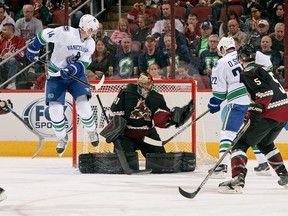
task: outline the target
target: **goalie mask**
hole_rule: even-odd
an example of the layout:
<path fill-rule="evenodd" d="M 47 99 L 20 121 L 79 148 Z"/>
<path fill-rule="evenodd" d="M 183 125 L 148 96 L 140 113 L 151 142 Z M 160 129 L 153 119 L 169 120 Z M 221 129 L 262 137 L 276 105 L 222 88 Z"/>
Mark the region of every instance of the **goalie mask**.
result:
<path fill-rule="evenodd" d="M 82 16 L 79 22 L 79 27 L 86 32 L 86 33 L 89 37 L 95 34 L 96 34 L 97 31 L 99 27 L 99 23 L 97 19 L 93 16 L 89 14 L 87 14 Z"/>
<path fill-rule="evenodd" d="M 153 85 L 153 79 L 151 75 L 149 73 L 145 72 L 143 73 L 141 73 L 138 79 L 138 82 L 137 91 L 142 97 L 147 98 L 149 94 L 152 89 Z"/>

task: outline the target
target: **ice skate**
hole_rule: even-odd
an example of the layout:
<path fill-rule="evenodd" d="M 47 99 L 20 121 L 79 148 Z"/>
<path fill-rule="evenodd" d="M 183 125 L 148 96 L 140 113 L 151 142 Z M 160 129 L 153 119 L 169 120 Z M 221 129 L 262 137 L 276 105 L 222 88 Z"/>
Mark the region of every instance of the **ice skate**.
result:
<path fill-rule="evenodd" d="M 281 174 L 279 175 L 280 179 L 279 178 L 278 183 L 281 187 L 282 186 L 287 189 L 288 189 L 288 173 L 284 174 Z"/>
<path fill-rule="evenodd" d="M 97 130 L 88 132 L 88 135 L 92 145 L 95 147 L 97 147 L 99 143 L 99 138 L 97 132 L 95 131 Z"/>
<path fill-rule="evenodd" d="M 5 193 L 5 190 L 1 188 L 0 189 L 0 202 L 6 199 L 7 197 Z"/>
<path fill-rule="evenodd" d="M 242 189 L 244 188 L 245 182 L 245 177 L 243 173 L 240 173 L 239 175 L 231 179 L 231 180 L 220 183 L 218 187 L 218 192 L 221 193 L 227 193 L 225 194 L 234 193 L 242 193 Z"/>
<path fill-rule="evenodd" d="M 216 179 L 222 179 L 226 178 L 227 172 L 227 170 L 228 166 L 224 164 L 221 164 L 217 166 L 217 167 L 211 176 L 211 178 Z M 209 173 L 211 170 L 210 168 Z"/>
<path fill-rule="evenodd" d="M 62 156 L 66 149 L 68 142 L 68 135 L 67 135 L 63 138 L 58 140 L 58 144 L 56 148 L 56 150 L 60 157 L 62 157 Z"/>
<path fill-rule="evenodd" d="M 259 164 L 257 167 L 254 167 L 254 172 L 255 170 L 256 175 L 263 176 L 271 176 L 270 168 L 268 163 L 266 162 L 264 163 Z"/>

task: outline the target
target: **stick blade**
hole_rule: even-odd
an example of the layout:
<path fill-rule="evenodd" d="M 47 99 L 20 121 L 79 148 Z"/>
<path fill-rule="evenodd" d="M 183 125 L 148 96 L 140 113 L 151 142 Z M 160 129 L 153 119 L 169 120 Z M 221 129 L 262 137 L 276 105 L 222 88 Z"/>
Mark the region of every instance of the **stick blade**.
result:
<path fill-rule="evenodd" d="M 101 88 L 105 80 L 105 76 L 103 73 L 101 80 L 98 82 L 100 83 L 98 83 L 94 86 L 94 90 L 97 90 Z"/>
<path fill-rule="evenodd" d="M 44 137 L 41 137 L 39 140 L 38 146 L 36 151 L 32 157 L 32 159 L 36 157 L 39 153 L 44 145 L 45 140 Z"/>
<path fill-rule="evenodd" d="M 156 146 L 163 146 L 163 145 L 162 141 L 155 140 L 146 136 L 144 136 L 143 141 L 144 142 L 151 145 Z"/>
<path fill-rule="evenodd" d="M 196 196 L 199 191 L 198 188 L 195 192 L 191 193 L 184 190 L 180 187 L 178 187 L 179 191 L 179 193 L 183 196 L 187 198 L 192 199 Z"/>

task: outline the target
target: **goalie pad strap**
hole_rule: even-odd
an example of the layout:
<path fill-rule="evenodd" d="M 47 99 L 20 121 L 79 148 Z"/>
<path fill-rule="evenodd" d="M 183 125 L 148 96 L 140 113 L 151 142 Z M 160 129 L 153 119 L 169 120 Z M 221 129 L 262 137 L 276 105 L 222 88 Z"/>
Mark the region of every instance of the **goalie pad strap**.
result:
<path fill-rule="evenodd" d="M 123 134 L 123 133 L 126 128 L 127 122 L 123 117 L 119 116 L 114 116 L 112 120 L 110 122 L 99 134 L 106 138 L 106 142 L 109 143 L 114 142 L 119 136 Z"/>

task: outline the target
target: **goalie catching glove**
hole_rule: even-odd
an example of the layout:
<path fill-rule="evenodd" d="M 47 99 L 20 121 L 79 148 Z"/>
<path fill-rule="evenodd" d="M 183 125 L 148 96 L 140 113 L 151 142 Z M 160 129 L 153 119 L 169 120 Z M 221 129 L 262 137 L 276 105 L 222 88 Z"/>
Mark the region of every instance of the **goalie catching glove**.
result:
<path fill-rule="evenodd" d="M 119 116 L 114 116 L 112 120 L 110 122 L 99 134 L 106 138 L 106 142 L 109 143 L 114 142 L 119 136 L 123 134 L 123 133 L 126 128 L 127 122 L 123 117 Z"/>
<path fill-rule="evenodd" d="M 172 110 L 171 126 L 172 125 L 176 125 L 174 126 L 179 127 L 181 126 L 190 119 L 194 112 L 194 102 L 192 98 L 189 103 L 181 108 L 177 107 L 174 107 Z"/>
<path fill-rule="evenodd" d="M 0 100 L 0 114 L 6 114 L 10 112 L 11 111 L 9 110 L 13 108 L 13 106 L 12 102 L 8 99 L 7 101 Z"/>

